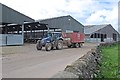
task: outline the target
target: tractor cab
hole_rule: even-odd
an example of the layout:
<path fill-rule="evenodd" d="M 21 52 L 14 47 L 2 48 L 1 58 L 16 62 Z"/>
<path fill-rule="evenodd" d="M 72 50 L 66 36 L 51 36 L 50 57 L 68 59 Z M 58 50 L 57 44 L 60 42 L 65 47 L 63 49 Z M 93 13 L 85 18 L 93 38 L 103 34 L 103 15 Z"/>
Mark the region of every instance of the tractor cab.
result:
<path fill-rule="evenodd" d="M 62 37 L 62 33 L 60 32 L 50 32 L 48 33 L 47 33 L 44 35 L 42 39 L 46 39 L 51 38 L 51 40 L 56 40 Z"/>

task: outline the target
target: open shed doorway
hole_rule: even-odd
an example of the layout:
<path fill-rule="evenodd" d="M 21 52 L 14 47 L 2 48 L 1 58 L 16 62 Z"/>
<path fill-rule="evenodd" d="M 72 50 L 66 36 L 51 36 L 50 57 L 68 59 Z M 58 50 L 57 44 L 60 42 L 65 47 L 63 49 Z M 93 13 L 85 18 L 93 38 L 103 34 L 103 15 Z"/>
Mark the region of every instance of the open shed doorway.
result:
<path fill-rule="evenodd" d="M 117 41 L 117 34 L 113 33 L 113 40 L 116 41 Z"/>
<path fill-rule="evenodd" d="M 101 42 L 104 42 L 104 36 L 105 35 L 101 34 Z"/>

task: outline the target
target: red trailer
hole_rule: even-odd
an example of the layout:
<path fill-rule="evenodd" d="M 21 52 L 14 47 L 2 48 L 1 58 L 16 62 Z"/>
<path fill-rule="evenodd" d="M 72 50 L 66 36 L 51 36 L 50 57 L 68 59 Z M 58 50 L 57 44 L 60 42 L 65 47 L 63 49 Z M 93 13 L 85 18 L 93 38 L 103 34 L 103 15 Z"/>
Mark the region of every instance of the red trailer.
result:
<path fill-rule="evenodd" d="M 64 44 L 65 44 L 69 47 L 81 47 L 84 42 L 85 38 L 85 35 L 82 33 L 78 32 L 74 32 L 72 33 L 62 33 L 63 38 L 64 40 Z"/>

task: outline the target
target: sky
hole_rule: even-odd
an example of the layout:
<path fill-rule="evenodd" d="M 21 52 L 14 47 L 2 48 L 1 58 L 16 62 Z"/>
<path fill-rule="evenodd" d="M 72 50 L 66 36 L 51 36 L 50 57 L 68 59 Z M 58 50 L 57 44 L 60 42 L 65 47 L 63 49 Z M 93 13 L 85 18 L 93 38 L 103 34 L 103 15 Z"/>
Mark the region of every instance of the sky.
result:
<path fill-rule="evenodd" d="M 18 11 L 36 20 L 49 18 L 63 16 L 70 15 L 84 25 L 88 25 L 103 24 L 112 24 L 113 27 L 117 30 L 118 30 L 118 4 L 119 0 L 0 0 L 0 3 L 7 5 L 9 7 L 13 8 L 13 9 Z"/>

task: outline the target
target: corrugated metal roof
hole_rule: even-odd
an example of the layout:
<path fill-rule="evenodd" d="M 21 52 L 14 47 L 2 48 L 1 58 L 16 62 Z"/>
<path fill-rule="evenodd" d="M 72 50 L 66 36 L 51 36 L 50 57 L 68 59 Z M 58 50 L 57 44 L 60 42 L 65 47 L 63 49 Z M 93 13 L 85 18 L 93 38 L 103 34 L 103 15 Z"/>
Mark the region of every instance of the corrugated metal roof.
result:
<path fill-rule="evenodd" d="M 67 16 L 61 16 L 55 17 L 44 19 L 35 20 L 37 21 L 35 22 L 44 21 L 56 19 L 67 17 L 69 17 L 73 19 L 81 25 L 83 26 L 85 25 L 83 25 L 78 21 L 75 19 L 70 15 L 65 15 Z"/>
<path fill-rule="evenodd" d="M 102 25 L 89 25 L 85 26 L 84 31 L 85 34 L 90 34 L 95 32 L 111 24 L 104 24 Z"/>
<path fill-rule="evenodd" d="M 38 21 L 44 21 L 48 20 L 61 18 L 66 17 L 72 17 L 69 15 L 65 15 L 67 16 L 62 16 L 54 17 L 43 19 L 35 20 Z"/>
<path fill-rule="evenodd" d="M 84 32 L 84 25 L 83 25 L 78 21 L 71 16 L 69 15 L 65 16 L 63 16 L 50 18 L 38 20 L 36 21 L 43 23 L 48 24 L 48 27 L 51 28 L 57 28 L 62 29 L 62 31 L 70 30 L 71 31 L 75 31 Z"/>
<path fill-rule="evenodd" d="M 35 20 L 17 11 L 1 3 L 0 4 L 0 24 L 13 24 L 11 23 L 16 24 L 23 24 L 25 22 L 34 22 Z"/>

